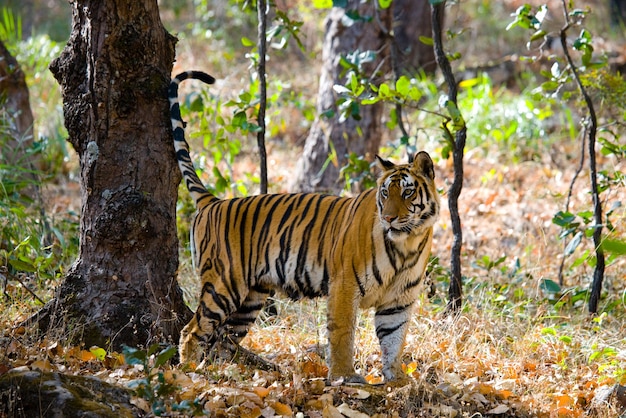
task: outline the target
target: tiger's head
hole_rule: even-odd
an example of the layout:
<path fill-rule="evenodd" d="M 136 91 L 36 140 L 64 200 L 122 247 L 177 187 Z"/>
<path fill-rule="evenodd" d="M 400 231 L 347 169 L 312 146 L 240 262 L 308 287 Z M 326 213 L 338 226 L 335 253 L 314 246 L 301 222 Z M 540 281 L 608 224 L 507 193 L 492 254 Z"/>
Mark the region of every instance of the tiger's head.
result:
<path fill-rule="evenodd" d="M 434 181 L 435 176 L 433 163 L 428 153 L 420 150 L 415 156 L 412 163 L 398 165 L 376 156 L 378 164 L 382 171 L 377 183 L 377 193 L 376 197 L 379 219 L 386 236 L 391 239 L 401 239 L 414 232 L 418 232 L 433 225 L 439 216 L 439 198 Z"/>

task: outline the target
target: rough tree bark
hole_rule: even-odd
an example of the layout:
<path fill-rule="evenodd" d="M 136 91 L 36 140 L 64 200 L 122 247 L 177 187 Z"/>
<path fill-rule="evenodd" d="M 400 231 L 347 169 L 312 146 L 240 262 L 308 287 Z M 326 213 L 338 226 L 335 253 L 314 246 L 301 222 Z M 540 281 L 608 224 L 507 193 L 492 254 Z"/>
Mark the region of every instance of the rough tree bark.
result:
<path fill-rule="evenodd" d="M 346 164 L 346 155 L 352 152 L 370 159 L 378 151 L 382 133 L 383 103 L 361 107 L 361 120 L 357 121 L 351 118 L 342 123 L 335 103 L 337 98 L 332 86 L 346 83 L 341 76 L 342 68 L 339 63 L 341 57 L 353 52 L 370 50 L 378 52 L 376 60 L 368 64 L 366 72 L 377 72 L 379 81 L 391 71 L 391 46 L 392 38 L 396 43 L 398 60 L 401 72 L 413 74 L 420 69 L 430 73 L 437 68 L 432 48 L 419 42 L 419 36 L 431 37 L 430 7 L 427 0 L 395 0 L 391 9 L 377 11 L 377 1 L 348 0 L 345 8 L 334 7 L 327 18 L 322 57 L 323 64 L 320 76 L 316 118 L 308 134 L 302 155 L 297 165 L 298 170 L 289 189 L 296 191 L 339 192 L 344 186 L 338 181 L 341 167 Z M 374 17 L 378 12 L 380 18 L 369 22 L 362 20 L 345 25 L 347 14 L 355 11 L 361 16 Z M 336 152 L 336 159 L 327 165 L 332 143 Z M 331 117 L 324 116 L 331 109 L 335 115 Z M 389 36 L 390 27 L 394 36 Z"/>
<path fill-rule="evenodd" d="M 51 70 L 62 87 L 65 120 L 70 142 L 80 157 L 82 206 L 80 226 L 80 254 L 52 301 L 44 308 L 39 323 L 42 327 L 60 327 L 71 337 L 77 337 L 86 344 L 117 349 L 123 344 L 134 346 L 170 339 L 177 342 L 179 331 L 192 314 L 185 305 L 176 278 L 178 263 L 178 244 L 175 221 L 175 204 L 180 177 L 173 150 L 166 92 L 175 55 L 175 39 L 162 26 L 156 0 L 72 0 L 72 32 L 64 51 L 51 65 Z"/>

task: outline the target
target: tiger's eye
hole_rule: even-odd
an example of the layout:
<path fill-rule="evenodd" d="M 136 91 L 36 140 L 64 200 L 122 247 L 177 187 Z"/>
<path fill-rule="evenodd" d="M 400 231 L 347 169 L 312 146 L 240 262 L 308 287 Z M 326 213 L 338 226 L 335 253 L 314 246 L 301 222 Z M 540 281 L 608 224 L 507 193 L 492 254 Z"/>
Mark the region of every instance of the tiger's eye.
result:
<path fill-rule="evenodd" d="M 402 194 L 404 199 L 408 199 L 410 197 L 414 194 L 415 189 L 405 189 Z"/>

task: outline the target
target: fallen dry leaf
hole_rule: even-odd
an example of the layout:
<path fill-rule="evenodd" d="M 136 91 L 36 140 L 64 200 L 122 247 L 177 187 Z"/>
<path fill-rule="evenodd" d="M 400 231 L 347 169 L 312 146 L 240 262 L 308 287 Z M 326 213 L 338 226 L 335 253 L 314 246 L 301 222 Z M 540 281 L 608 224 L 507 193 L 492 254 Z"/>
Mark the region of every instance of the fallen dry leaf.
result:
<path fill-rule="evenodd" d="M 272 402 L 268 402 L 268 405 L 272 407 L 278 416 L 279 415 L 290 417 L 293 416 L 293 412 L 290 406 L 286 404 L 276 401 Z"/>
<path fill-rule="evenodd" d="M 509 411 L 509 406 L 502 404 L 501 404 L 497 406 L 488 411 L 487 410 L 487 414 L 492 414 L 494 415 L 503 414 Z"/>
<path fill-rule="evenodd" d="M 31 363 L 30 367 L 34 370 L 39 370 L 45 372 L 50 372 L 54 370 L 54 368 L 52 364 L 47 359 L 45 360 L 38 360 Z"/>
<path fill-rule="evenodd" d="M 343 403 L 337 407 L 337 411 L 338 411 L 343 415 L 346 417 L 351 418 L 369 418 L 369 415 L 363 413 L 359 411 L 353 410 L 350 406 L 345 403 Z"/>

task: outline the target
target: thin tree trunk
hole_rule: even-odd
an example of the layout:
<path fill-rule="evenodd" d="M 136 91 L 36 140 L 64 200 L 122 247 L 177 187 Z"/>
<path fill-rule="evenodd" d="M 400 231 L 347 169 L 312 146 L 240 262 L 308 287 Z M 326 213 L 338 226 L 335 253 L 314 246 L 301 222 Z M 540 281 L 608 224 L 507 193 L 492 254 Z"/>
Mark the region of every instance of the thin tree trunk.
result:
<path fill-rule="evenodd" d="M 458 207 L 458 201 L 463 185 L 464 169 L 463 158 L 467 131 L 464 122 L 462 127 L 457 130 L 452 138 L 452 133 L 448 131 L 452 147 L 454 174 L 453 182 L 449 189 L 448 196 L 449 209 L 454 239 L 451 249 L 451 274 L 448 292 L 449 298 L 446 310 L 451 313 L 459 313 L 462 306 L 462 271 L 461 267 L 462 227 Z M 457 107 L 457 84 L 448 59 L 443 48 L 442 33 L 442 24 L 445 5 L 445 1 L 431 6 L 431 15 L 433 31 L 434 49 L 436 58 L 445 80 L 448 88 L 448 100 L 453 103 L 455 108 Z"/>
<path fill-rule="evenodd" d="M 560 39 L 564 54 L 589 112 L 589 124 L 587 132 L 590 176 L 590 184 L 593 207 L 595 228 L 592 234 L 596 258 L 589 302 L 589 312 L 596 315 L 601 294 L 605 268 L 605 258 L 604 251 L 601 244 L 602 239 L 603 219 L 603 213 L 598 184 L 595 147 L 598 123 L 593 102 L 579 76 L 579 69 L 575 64 L 569 52 L 567 41 L 567 31 L 572 27 L 567 3 L 562 0 L 562 8 L 565 20 L 565 24 L 560 33 Z M 580 151 L 584 154 L 584 149 Z"/>
<path fill-rule="evenodd" d="M 176 278 L 178 263 L 178 245 L 175 220 L 175 204 L 180 177 L 173 150 L 166 92 L 175 55 L 175 40 L 162 26 L 156 0 L 131 1 L 117 0 L 78 0 L 72 3 L 72 34 L 64 51 L 51 65 L 51 70 L 62 87 L 65 119 L 69 140 L 80 157 L 82 208 L 80 226 L 80 255 L 57 292 L 55 299 L 46 306 L 40 326 L 58 327 L 71 337 L 77 337 L 86 344 L 118 349 L 122 345 L 142 345 L 167 339 L 177 341 L 179 332 L 192 313 L 185 305 Z"/>

